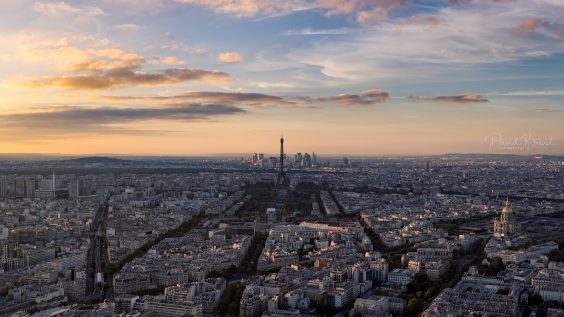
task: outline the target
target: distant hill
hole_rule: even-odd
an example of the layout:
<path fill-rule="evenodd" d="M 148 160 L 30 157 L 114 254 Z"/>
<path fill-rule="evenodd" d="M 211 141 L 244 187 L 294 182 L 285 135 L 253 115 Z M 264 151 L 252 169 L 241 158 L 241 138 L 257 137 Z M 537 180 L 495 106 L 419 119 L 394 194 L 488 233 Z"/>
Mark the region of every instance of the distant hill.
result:
<path fill-rule="evenodd" d="M 133 161 L 127 160 L 108 157 L 101 157 L 93 156 L 91 157 L 85 157 L 66 160 L 64 161 L 69 163 L 84 164 L 119 164 L 130 163 Z"/>
<path fill-rule="evenodd" d="M 563 160 L 564 156 L 558 155 L 531 154 L 520 155 L 516 154 L 500 154 L 486 153 L 488 154 L 480 153 L 448 153 L 442 156 L 447 158 L 468 159 L 495 159 L 518 160 L 532 160 L 536 159 L 553 160 Z"/>

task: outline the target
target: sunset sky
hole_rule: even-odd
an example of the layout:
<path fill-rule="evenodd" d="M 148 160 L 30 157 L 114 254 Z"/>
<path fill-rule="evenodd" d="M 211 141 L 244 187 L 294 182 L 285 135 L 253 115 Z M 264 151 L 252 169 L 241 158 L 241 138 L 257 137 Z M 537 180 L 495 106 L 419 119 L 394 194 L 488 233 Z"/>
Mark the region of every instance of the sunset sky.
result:
<path fill-rule="evenodd" d="M 564 154 L 564 0 L 345 0 L 128 0 L 56 1 L 0 0 L 0 153 L 24 153 L 197 155 L 222 153 L 277 152 L 279 135 L 283 132 L 288 152 L 315 152 L 319 154 L 380 155 L 470 153 Z"/>

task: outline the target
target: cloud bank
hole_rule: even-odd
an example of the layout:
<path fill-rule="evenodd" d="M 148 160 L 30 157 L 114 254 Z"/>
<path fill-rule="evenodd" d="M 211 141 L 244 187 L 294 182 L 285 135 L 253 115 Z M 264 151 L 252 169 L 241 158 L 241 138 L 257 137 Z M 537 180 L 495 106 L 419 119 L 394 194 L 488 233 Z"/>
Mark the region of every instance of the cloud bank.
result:
<path fill-rule="evenodd" d="M 387 101 L 390 97 L 389 93 L 385 91 L 377 89 L 370 90 L 364 91 L 359 94 L 354 94 L 344 93 L 334 96 L 310 97 L 298 97 L 298 99 L 311 103 L 319 102 L 324 103 L 328 102 L 331 103 L 336 103 L 342 106 L 356 106 L 369 105 L 382 102 Z"/>
<path fill-rule="evenodd" d="M 69 53 L 67 59 L 74 61 L 69 65 L 69 61 L 60 61 L 62 68 L 71 72 L 71 75 L 51 76 L 32 78 L 23 81 L 23 84 L 29 87 L 39 87 L 54 86 L 66 89 L 110 89 L 134 86 L 154 86 L 179 83 L 189 81 L 197 81 L 215 83 L 226 83 L 232 79 L 228 74 L 218 71 L 210 71 L 197 68 L 171 68 L 163 70 L 150 72 L 142 71 L 141 67 L 146 64 L 145 58 L 137 54 L 127 53 L 119 49 L 83 50 L 71 47 L 58 48 L 32 52 L 27 54 L 36 59 L 56 57 L 61 53 Z M 174 57 L 159 57 L 153 61 L 165 64 L 177 64 L 183 62 Z"/>
<path fill-rule="evenodd" d="M 216 104 L 180 103 L 161 107 L 131 108 L 107 107 L 67 106 L 45 108 L 31 112 L 0 115 L 0 131 L 15 131 L 28 135 L 54 135 L 96 133 L 136 133 L 143 132 L 143 130 L 130 131 L 115 125 L 150 120 L 172 120 L 184 122 L 210 120 L 219 116 L 234 115 L 245 113 L 247 111 L 235 106 Z"/>
<path fill-rule="evenodd" d="M 560 25 L 564 11 L 562 1 L 540 0 L 493 1 L 477 0 L 462 2 L 458 5 L 439 8 L 431 14 L 416 16 L 409 18 L 387 19 L 365 28 L 360 32 L 352 32 L 349 36 L 321 38 L 308 47 L 295 48 L 287 55 L 291 60 L 301 64 L 305 67 L 317 67 L 323 76 L 345 81 L 364 82 L 368 80 L 384 80 L 439 78 L 460 71 L 462 67 L 495 65 L 534 58 L 550 56 L 564 52 L 564 42 L 559 34 L 564 34 L 564 28 Z M 367 16 L 366 19 L 378 20 L 378 16 Z"/>
<path fill-rule="evenodd" d="M 177 69 L 168 69 L 158 72 L 146 72 L 134 71 L 130 69 L 120 69 L 107 71 L 100 74 L 93 74 L 72 76 L 52 77 L 46 77 L 24 81 L 23 84 L 30 87 L 36 87 L 55 86 L 67 89 L 85 89 L 83 90 L 96 89 L 119 88 L 134 86 L 153 86 L 169 84 L 175 84 L 187 81 L 204 81 L 214 83 L 222 83 L 230 81 L 230 77 L 225 73 L 217 71 L 209 71 L 193 68 L 179 68 Z"/>
<path fill-rule="evenodd" d="M 135 101 L 140 102 L 160 100 L 163 101 L 177 101 L 207 103 L 234 104 L 253 106 L 281 106 L 296 105 L 296 103 L 277 96 L 258 93 L 217 92 L 188 92 L 184 93 L 166 96 L 95 96 L 90 98 L 97 100 L 110 101 Z"/>
<path fill-rule="evenodd" d="M 422 101 L 435 101 L 455 103 L 471 103 L 482 102 L 486 102 L 489 100 L 478 94 L 465 93 L 465 94 L 449 96 L 437 96 L 433 97 L 425 96 L 412 96 L 409 98 Z"/>

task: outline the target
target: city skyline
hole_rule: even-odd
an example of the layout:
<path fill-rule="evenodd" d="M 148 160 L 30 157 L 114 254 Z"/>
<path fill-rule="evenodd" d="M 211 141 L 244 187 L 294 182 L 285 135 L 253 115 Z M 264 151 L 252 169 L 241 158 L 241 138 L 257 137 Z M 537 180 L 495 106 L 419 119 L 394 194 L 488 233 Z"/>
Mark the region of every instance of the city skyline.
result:
<path fill-rule="evenodd" d="M 295 0 L 291 1 L 164 0 L 130 1 L 82 1 L 10 0 L 0 3 L 0 61 L 4 65 L 0 77 L 0 91 L 4 101 L 0 106 L 0 153 L 51 153 L 77 155 L 99 154 L 189 156 L 260 152 L 278 153 L 276 141 L 283 130 L 288 153 L 311 151 L 321 155 L 382 156 L 397 155 L 436 155 L 456 153 L 564 155 L 564 23 L 564 4 L 558 0 L 510 1 L 471 0 L 467 1 L 394 0 L 364 1 Z"/>

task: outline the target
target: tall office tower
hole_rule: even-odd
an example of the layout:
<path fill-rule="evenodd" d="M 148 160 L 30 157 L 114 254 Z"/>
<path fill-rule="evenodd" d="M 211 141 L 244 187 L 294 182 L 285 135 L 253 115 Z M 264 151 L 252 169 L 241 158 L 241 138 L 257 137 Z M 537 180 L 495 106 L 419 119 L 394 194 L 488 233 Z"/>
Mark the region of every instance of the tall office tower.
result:
<path fill-rule="evenodd" d="M 94 195 L 95 191 L 95 181 L 93 176 L 80 176 L 78 179 L 78 192 L 79 196 L 90 196 Z"/>
<path fill-rule="evenodd" d="M 52 181 L 48 179 L 44 178 L 39 180 L 39 189 L 43 191 L 52 191 Z"/>
<path fill-rule="evenodd" d="M 27 178 L 25 182 L 25 197 L 28 198 L 32 199 L 35 198 L 36 182 L 37 181 L 33 178 Z"/>
<path fill-rule="evenodd" d="M 314 151 L 312 154 L 312 166 L 315 166 L 313 167 L 317 166 L 317 157 Z"/>
<path fill-rule="evenodd" d="M 259 160 L 258 158 L 258 154 L 256 153 L 254 153 L 252 157 L 252 163 L 253 165 L 257 165 Z"/>
<path fill-rule="evenodd" d="M 425 170 L 427 173 L 430 172 L 430 161 L 426 161 Z"/>
<path fill-rule="evenodd" d="M 0 198 L 7 198 L 7 192 L 8 180 L 5 178 L 0 178 Z"/>
<path fill-rule="evenodd" d="M 276 157 L 269 157 L 269 160 L 267 162 L 269 161 L 270 162 L 268 166 L 275 168 L 277 166 L 278 162 L 278 158 Z"/>
<path fill-rule="evenodd" d="M 0 178 L 0 198 L 7 198 L 7 193 L 8 179 L 6 178 Z"/>
<path fill-rule="evenodd" d="M 284 141 L 283 137 L 281 137 L 280 142 L 280 151 L 279 168 L 277 182 L 278 185 L 288 185 L 289 183 L 287 176 L 284 170 L 284 162 L 285 158 L 284 149 Z"/>
<path fill-rule="evenodd" d="M 15 192 L 16 198 L 24 198 L 25 196 L 25 179 L 23 178 L 16 178 L 15 181 Z"/>
<path fill-rule="evenodd" d="M 311 156 L 307 153 L 305 153 L 302 166 L 307 167 L 311 167 Z"/>
<path fill-rule="evenodd" d="M 78 178 L 74 178 L 69 181 L 68 186 L 69 198 L 78 198 L 79 196 L 79 185 Z"/>
<path fill-rule="evenodd" d="M 85 177 L 83 176 L 79 176 L 77 180 L 78 181 L 78 185 L 77 190 L 78 188 L 78 193 L 79 197 L 81 196 L 85 196 L 85 191 L 86 193 L 85 186 L 86 186 L 85 181 Z"/>
<path fill-rule="evenodd" d="M 302 153 L 297 153 L 295 156 L 295 162 L 297 166 L 302 166 L 302 162 L 303 158 Z"/>
<path fill-rule="evenodd" d="M 13 178 L 5 178 L 1 180 L 2 184 L 2 191 L 0 194 L 3 198 L 12 198 L 10 199 L 16 198 L 16 180 Z"/>

